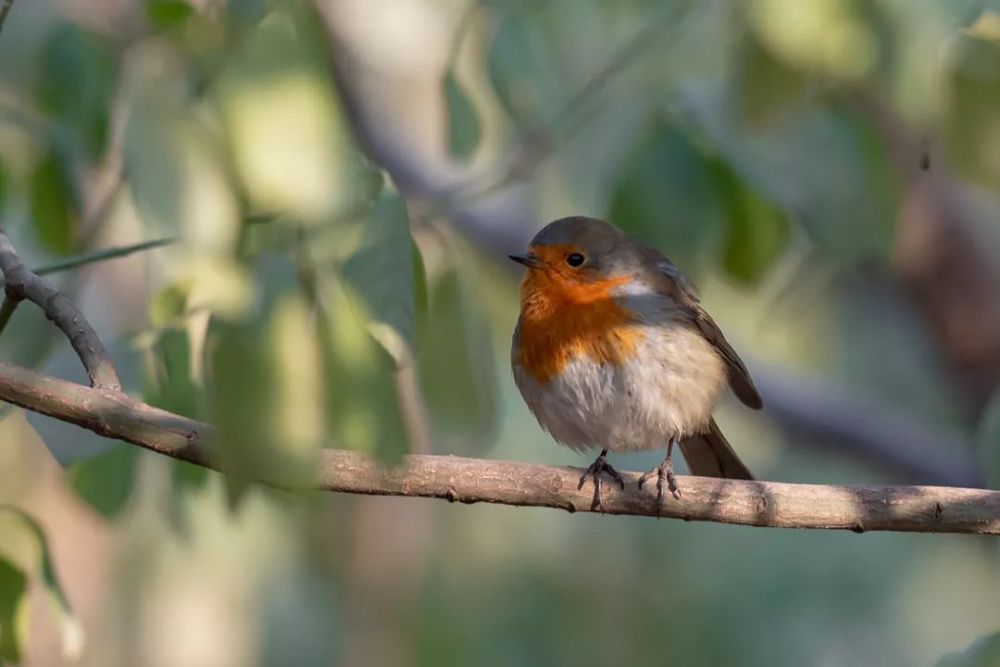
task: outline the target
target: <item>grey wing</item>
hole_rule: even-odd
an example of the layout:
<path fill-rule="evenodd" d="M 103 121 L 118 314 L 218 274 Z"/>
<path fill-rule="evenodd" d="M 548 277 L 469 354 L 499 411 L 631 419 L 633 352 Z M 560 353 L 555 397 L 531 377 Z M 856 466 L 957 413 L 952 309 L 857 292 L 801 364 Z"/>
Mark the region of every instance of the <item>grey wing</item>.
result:
<path fill-rule="evenodd" d="M 719 352 L 726 364 L 730 386 L 735 394 L 744 404 L 753 409 L 761 409 L 763 405 L 762 399 L 751 378 L 747 368 L 714 321 L 700 305 L 700 300 L 692 283 L 684 273 L 664 257 L 660 256 L 657 265 L 666 279 L 665 285 L 704 336 Z"/>

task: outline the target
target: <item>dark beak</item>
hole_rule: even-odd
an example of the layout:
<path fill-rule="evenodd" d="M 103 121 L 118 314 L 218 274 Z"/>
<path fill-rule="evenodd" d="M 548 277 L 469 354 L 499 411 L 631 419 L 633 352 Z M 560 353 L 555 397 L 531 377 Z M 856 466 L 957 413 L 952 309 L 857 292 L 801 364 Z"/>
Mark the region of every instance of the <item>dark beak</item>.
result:
<path fill-rule="evenodd" d="M 508 258 L 529 268 L 537 268 L 539 264 L 538 260 L 532 255 L 516 255 L 512 254 L 507 256 L 510 257 Z"/>

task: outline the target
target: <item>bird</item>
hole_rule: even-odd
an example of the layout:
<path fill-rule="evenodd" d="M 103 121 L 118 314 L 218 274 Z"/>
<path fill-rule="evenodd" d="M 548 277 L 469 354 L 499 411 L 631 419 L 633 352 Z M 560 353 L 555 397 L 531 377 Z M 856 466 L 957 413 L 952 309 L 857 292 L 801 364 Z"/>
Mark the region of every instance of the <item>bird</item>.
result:
<path fill-rule="evenodd" d="M 682 497 L 673 468 L 673 448 L 678 445 L 693 475 L 750 480 L 754 478 L 722 433 L 712 414 L 727 385 L 742 403 L 754 410 L 764 405 L 747 368 L 703 306 L 694 285 L 681 270 L 657 250 L 627 236 L 621 229 L 604 220 L 574 215 L 550 222 L 532 238 L 526 253 L 507 256 L 527 269 L 520 286 L 520 313 L 512 336 L 511 365 L 516 387 L 541 427 L 560 443 L 576 451 L 599 450 L 600 454 L 579 478 L 579 490 L 592 478 L 594 487 L 593 510 L 602 509 L 602 474 L 625 488 L 621 475 L 607 462 L 608 453 L 666 449 L 662 462 L 639 478 L 639 489 L 655 475 L 658 507 L 664 500 L 664 484 L 674 498 Z"/>

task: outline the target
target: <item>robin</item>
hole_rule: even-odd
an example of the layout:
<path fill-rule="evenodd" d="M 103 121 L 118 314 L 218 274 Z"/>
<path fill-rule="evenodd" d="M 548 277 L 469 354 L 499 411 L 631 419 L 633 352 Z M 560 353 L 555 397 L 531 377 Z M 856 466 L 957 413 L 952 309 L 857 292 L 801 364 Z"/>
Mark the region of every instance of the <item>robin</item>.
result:
<path fill-rule="evenodd" d="M 609 222 L 578 216 L 555 220 L 536 234 L 526 254 L 509 257 L 528 268 L 521 287 L 521 308 L 512 343 L 512 369 L 519 391 L 540 425 L 562 444 L 575 450 L 600 449 L 600 454 L 581 477 L 578 489 L 591 477 L 595 492 L 593 509 L 600 509 L 602 474 L 624 487 L 622 478 L 607 461 L 608 451 L 623 452 L 667 448 L 664 460 L 638 480 L 640 489 L 655 474 L 658 502 L 662 502 L 665 484 L 675 499 L 680 497 L 672 462 L 673 447 L 678 444 L 693 475 L 749 480 L 753 477 L 722 434 L 711 414 L 727 383 L 742 402 L 755 410 L 763 405 L 747 369 L 710 316 L 705 312 L 689 279 L 661 253 L 630 238 Z"/>

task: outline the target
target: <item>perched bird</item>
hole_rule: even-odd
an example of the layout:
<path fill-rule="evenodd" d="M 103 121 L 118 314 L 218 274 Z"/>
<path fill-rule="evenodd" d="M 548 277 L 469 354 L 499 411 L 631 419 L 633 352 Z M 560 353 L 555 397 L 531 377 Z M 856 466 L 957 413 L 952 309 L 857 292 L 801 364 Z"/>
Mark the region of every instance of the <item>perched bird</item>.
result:
<path fill-rule="evenodd" d="M 536 234 L 526 254 L 509 257 L 528 268 L 521 287 L 521 308 L 512 343 L 512 370 L 519 392 L 542 427 L 561 443 L 575 450 L 600 449 L 600 455 L 580 478 L 579 489 L 590 476 L 595 485 L 594 510 L 600 507 L 602 473 L 625 487 L 622 478 L 607 462 L 607 453 L 667 448 L 663 462 L 640 478 L 639 487 L 656 475 L 658 501 L 662 501 L 664 484 L 675 497 L 680 498 L 671 458 L 674 446 L 679 445 L 693 475 L 752 480 L 752 476 L 721 433 L 711 413 L 728 383 L 742 403 L 759 410 L 763 404 L 746 368 L 711 317 L 704 311 L 689 278 L 659 252 L 632 239 L 608 222 L 580 216 L 555 220 Z"/>

